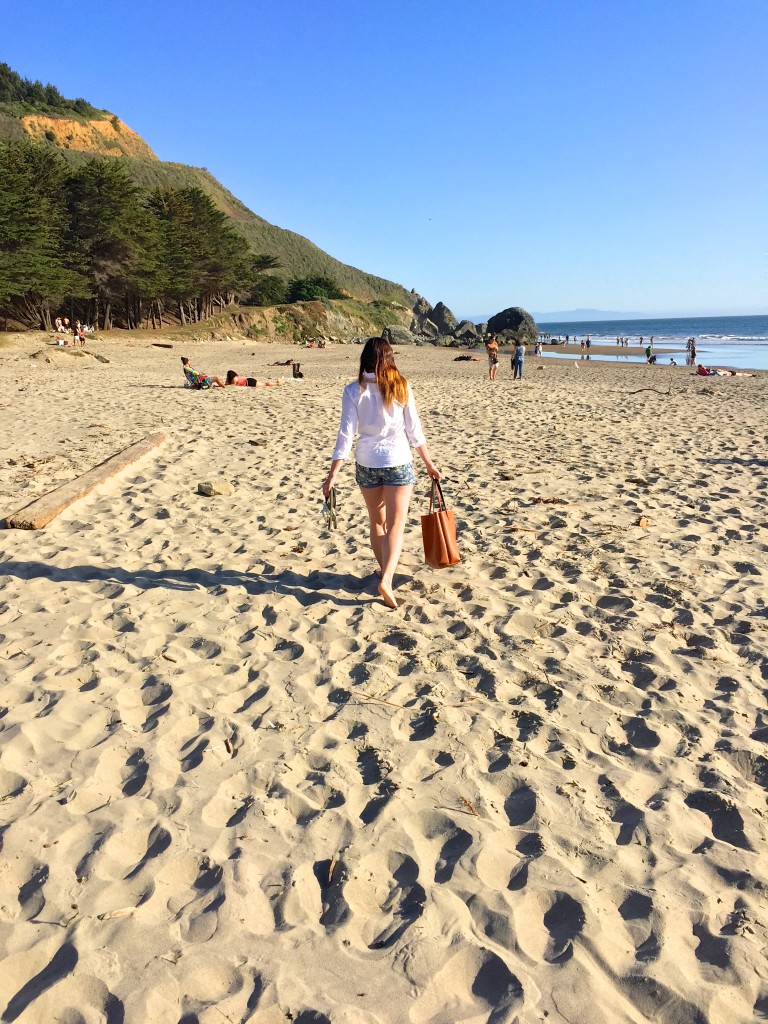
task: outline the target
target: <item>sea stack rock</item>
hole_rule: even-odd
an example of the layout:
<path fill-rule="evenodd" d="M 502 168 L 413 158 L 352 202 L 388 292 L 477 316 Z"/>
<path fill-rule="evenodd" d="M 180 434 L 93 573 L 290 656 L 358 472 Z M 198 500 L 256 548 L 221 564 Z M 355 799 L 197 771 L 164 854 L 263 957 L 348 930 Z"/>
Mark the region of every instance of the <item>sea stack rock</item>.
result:
<path fill-rule="evenodd" d="M 443 302 L 439 302 L 431 311 L 429 318 L 437 327 L 440 335 L 453 337 L 458 325 L 456 318 L 450 309 Z"/>
<path fill-rule="evenodd" d="M 493 333 L 507 340 L 521 340 L 532 344 L 537 340 L 538 330 L 536 323 L 527 311 L 518 307 L 510 307 L 490 318 L 487 325 L 488 332 Z"/>
<path fill-rule="evenodd" d="M 453 335 L 458 339 L 466 342 L 475 340 L 480 336 L 477 328 L 470 320 L 463 320 L 458 326 Z"/>

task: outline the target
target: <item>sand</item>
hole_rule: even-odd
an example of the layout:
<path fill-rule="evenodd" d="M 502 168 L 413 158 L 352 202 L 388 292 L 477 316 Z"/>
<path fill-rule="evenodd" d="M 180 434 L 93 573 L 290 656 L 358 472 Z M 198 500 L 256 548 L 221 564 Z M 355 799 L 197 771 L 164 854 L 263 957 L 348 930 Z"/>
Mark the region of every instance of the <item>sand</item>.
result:
<path fill-rule="evenodd" d="M 33 1022 L 411 1024 L 622 1024 L 743 1024 L 768 1017 L 768 611 L 766 407 L 768 377 L 704 380 L 680 368 L 527 359 L 524 383 L 513 385 L 506 359 L 496 385 L 485 381 L 485 363 L 454 363 L 451 350 L 405 349 L 399 354 L 458 523 L 463 563 L 439 572 L 423 566 L 418 523 L 429 487 L 421 468 L 397 587 L 398 612 L 378 601 L 362 503 L 349 466 L 339 479 L 339 530 L 325 529 L 320 491 L 336 435 L 342 385 L 356 375 L 359 348 L 301 352 L 303 383 L 267 363 L 296 355 L 296 348 L 242 342 L 151 348 L 148 341 L 88 343 L 111 361 L 40 349 L 40 339 L 20 338 L 0 356 L 0 518 L 156 430 L 170 439 L 38 532 L 0 531 L 0 1021 Z M 194 392 L 181 388 L 180 353 L 199 368 L 287 378 L 282 388 Z M 201 496 L 196 484 L 219 476 L 233 483 L 233 495 Z"/>

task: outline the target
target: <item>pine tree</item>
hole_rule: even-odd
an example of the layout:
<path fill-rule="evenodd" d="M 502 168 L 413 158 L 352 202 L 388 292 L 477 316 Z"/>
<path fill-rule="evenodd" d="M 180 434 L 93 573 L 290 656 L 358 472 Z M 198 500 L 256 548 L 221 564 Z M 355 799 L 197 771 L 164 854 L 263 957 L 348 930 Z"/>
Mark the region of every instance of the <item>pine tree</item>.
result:
<path fill-rule="evenodd" d="M 65 235 L 67 216 L 65 201 L 66 170 L 62 161 L 52 159 L 40 149 L 24 141 L 0 147 L 0 305 L 31 327 L 51 329 L 53 308 L 68 294 L 82 289 L 84 282 L 68 258 Z"/>

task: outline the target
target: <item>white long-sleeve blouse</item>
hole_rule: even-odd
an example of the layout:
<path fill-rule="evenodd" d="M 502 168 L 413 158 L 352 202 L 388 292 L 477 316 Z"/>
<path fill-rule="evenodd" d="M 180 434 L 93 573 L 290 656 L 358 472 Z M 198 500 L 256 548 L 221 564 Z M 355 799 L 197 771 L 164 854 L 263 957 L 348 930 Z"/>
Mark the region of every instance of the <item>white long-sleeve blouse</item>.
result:
<path fill-rule="evenodd" d="M 359 434 L 355 452 L 355 461 L 362 466 L 376 469 L 403 465 L 413 460 L 409 446 L 419 448 L 426 442 L 410 387 L 406 404 L 395 403 L 389 408 L 385 407 L 374 374 L 364 373 L 365 387 L 354 381 L 345 387 L 342 397 L 341 422 L 332 459 L 349 459 L 355 434 Z"/>

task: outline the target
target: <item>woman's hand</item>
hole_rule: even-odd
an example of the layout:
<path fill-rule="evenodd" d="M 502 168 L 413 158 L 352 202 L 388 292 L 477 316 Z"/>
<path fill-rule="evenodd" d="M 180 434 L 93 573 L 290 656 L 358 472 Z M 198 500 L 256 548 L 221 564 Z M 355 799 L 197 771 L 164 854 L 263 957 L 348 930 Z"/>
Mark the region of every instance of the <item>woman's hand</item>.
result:
<path fill-rule="evenodd" d="M 427 471 L 431 479 L 439 481 L 441 480 L 441 474 L 437 467 L 430 461 L 426 465 Z"/>
<path fill-rule="evenodd" d="M 322 492 L 326 500 L 329 498 L 331 489 L 335 486 L 335 482 L 337 478 L 342 461 L 341 458 L 333 461 L 327 477 L 322 486 Z"/>

